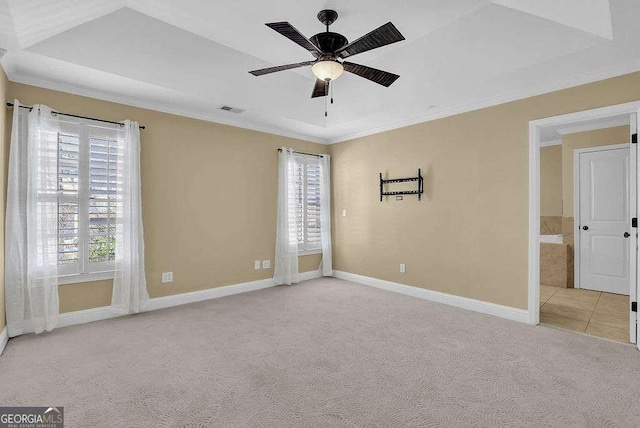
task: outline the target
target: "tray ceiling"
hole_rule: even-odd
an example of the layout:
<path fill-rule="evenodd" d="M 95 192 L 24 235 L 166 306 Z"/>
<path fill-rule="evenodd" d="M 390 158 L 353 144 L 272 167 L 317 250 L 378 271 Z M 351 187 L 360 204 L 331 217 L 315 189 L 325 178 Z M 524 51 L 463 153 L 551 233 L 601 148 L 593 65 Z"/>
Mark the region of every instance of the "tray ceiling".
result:
<path fill-rule="evenodd" d="M 273 2 L 254 1 L 158 0 L 29 0 L 0 0 L 0 47 L 8 51 L 1 60 L 10 80 L 323 143 L 330 143 L 629 72 L 640 70 L 640 32 L 634 18 L 640 15 L 640 2 L 633 0 L 534 0 L 406 0 L 399 8 L 396 3 L 379 0 L 356 0 L 304 2 L 292 0 Z M 349 60 L 402 75 L 395 84 L 388 89 L 347 73 L 334 82 L 335 104 L 329 107 L 329 118 L 324 117 L 324 100 L 309 98 L 315 79 L 309 68 L 283 72 L 258 78 L 248 74 L 248 70 L 314 59 L 309 53 L 266 27 L 263 23 L 288 20 L 308 37 L 324 30 L 314 16 L 324 7 L 335 8 L 341 16 L 331 29 L 352 40 L 391 20 L 408 40 L 360 55 Z M 222 104 L 247 110 L 238 115 L 219 110 Z"/>

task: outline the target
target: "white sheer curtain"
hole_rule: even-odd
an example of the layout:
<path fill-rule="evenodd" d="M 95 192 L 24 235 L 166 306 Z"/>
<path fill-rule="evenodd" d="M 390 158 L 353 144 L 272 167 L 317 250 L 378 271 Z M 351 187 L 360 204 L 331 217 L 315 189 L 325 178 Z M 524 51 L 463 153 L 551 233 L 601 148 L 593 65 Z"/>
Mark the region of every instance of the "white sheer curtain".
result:
<path fill-rule="evenodd" d="M 330 185 L 330 155 L 324 155 L 320 158 L 321 178 L 320 192 L 321 196 L 320 200 L 321 212 L 320 220 L 321 228 L 322 256 L 322 260 L 320 268 L 323 276 L 333 276 L 332 263 L 331 223 L 331 211 L 330 202 L 331 198 Z"/>
<path fill-rule="evenodd" d="M 144 251 L 141 188 L 140 165 L 140 131 L 138 123 L 127 120 L 118 132 L 117 147 L 120 160 L 117 167 L 118 177 L 122 177 L 123 185 L 117 199 L 121 201 L 118 205 L 116 232 L 115 268 L 112 302 L 112 309 L 118 313 L 123 314 L 137 313 L 145 309 L 149 296 L 147 291 L 144 264 Z"/>
<path fill-rule="evenodd" d="M 58 292 L 58 235 L 58 205 L 57 201 L 58 179 L 58 122 L 48 107 L 36 104 L 30 111 L 20 107 L 19 101 L 15 99 L 14 104 L 7 193 L 5 253 L 5 303 L 8 333 L 10 337 L 32 332 L 39 333 L 52 330 L 57 324 L 59 311 Z"/>
<path fill-rule="evenodd" d="M 283 284 L 289 285 L 298 283 L 298 240 L 297 236 L 298 226 L 296 199 L 295 171 L 296 163 L 293 150 L 282 147 L 279 153 L 278 160 L 278 171 L 277 222 L 276 243 L 274 267 L 274 279 L 278 285 Z"/>

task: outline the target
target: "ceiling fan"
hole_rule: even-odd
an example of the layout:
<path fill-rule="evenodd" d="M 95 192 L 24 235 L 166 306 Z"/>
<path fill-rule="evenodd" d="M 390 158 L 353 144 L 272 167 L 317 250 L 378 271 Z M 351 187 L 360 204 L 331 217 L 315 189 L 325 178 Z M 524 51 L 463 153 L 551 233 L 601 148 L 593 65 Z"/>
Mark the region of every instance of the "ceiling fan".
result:
<path fill-rule="evenodd" d="M 326 26 L 326 32 L 317 34 L 308 39 L 288 22 L 267 23 L 266 25 L 306 49 L 314 56 L 315 60 L 250 71 L 253 76 L 260 76 L 281 71 L 310 66 L 317 80 L 312 93 L 312 98 L 328 96 L 330 82 L 338 78 L 345 71 L 352 73 L 389 88 L 400 76 L 392 73 L 353 63 L 343 60 L 349 57 L 394 43 L 405 40 L 403 36 L 395 26 L 390 22 L 378 28 L 350 43 L 343 35 L 329 31 L 329 27 L 338 19 L 338 13 L 333 10 L 321 10 L 317 16 L 320 22 Z"/>

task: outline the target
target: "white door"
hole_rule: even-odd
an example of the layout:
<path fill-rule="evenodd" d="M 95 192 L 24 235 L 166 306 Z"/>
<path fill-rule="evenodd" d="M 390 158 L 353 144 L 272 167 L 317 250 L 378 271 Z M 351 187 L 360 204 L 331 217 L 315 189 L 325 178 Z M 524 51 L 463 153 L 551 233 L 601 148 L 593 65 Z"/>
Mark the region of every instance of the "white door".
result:
<path fill-rule="evenodd" d="M 630 189 L 629 182 L 629 147 L 620 148 L 601 148 L 596 151 L 587 151 L 578 153 L 579 171 L 579 216 L 577 220 L 580 248 L 579 253 L 580 263 L 578 283 L 579 288 L 629 295 L 630 287 L 630 256 L 629 241 L 630 237 L 629 200 Z"/>

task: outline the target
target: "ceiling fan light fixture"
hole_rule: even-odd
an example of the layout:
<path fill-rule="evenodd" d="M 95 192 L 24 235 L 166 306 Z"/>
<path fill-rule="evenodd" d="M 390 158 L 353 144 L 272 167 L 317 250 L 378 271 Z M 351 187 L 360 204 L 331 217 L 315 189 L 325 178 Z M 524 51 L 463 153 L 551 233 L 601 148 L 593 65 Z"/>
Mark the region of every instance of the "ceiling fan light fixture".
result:
<path fill-rule="evenodd" d="M 395 74 L 351 62 L 345 59 L 365 52 L 405 40 L 405 38 L 390 21 L 350 43 L 344 35 L 330 31 L 330 27 L 338 17 L 337 11 L 327 9 L 320 12 L 317 17 L 320 22 L 327 27 L 325 31 L 308 38 L 287 21 L 267 23 L 265 25 L 305 49 L 313 55 L 313 60 L 249 71 L 254 76 L 261 76 L 288 70 L 311 66 L 313 73 L 317 78 L 310 98 L 327 97 L 332 93 L 329 82 L 338 78 L 345 72 L 351 73 L 388 88 L 401 76 Z"/>
<path fill-rule="evenodd" d="M 344 68 L 342 64 L 337 61 L 331 60 L 324 60 L 315 63 L 312 67 L 312 71 L 317 78 L 324 81 L 329 81 L 337 79 L 344 72 Z"/>

